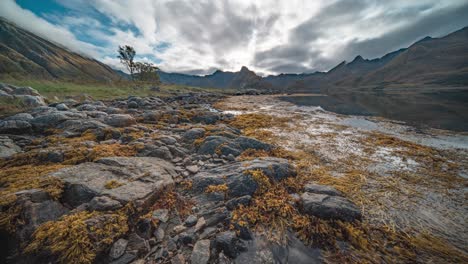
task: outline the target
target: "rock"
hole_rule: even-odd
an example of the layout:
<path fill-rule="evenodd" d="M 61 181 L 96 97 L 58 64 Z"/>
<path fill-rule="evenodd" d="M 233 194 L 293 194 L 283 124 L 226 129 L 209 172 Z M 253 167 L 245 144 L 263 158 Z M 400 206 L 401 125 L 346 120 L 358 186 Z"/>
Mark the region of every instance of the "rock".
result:
<path fill-rule="evenodd" d="M 153 231 L 153 224 L 151 220 L 152 219 L 148 219 L 144 218 L 139 220 L 136 225 L 136 233 L 141 237 L 145 239 L 147 239 L 151 238 Z"/>
<path fill-rule="evenodd" d="M 159 227 L 155 230 L 154 235 L 155 237 L 157 242 L 162 242 L 164 238 L 165 234 L 164 229 L 163 229 L 160 227 Z"/>
<path fill-rule="evenodd" d="M 138 157 L 112 157 L 100 159 L 93 163 L 89 162 L 66 168 L 50 174 L 52 176 L 61 179 L 65 184 L 63 199 L 66 203 L 72 206 L 76 206 L 89 201 L 96 196 L 107 196 L 124 204 L 131 202 L 135 202 L 145 204 L 153 202 L 161 191 L 174 184 L 173 177 L 177 176 L 173 166 L 169 163 L 158 158 Z M 114 188 L 107 187 L 110 182 L 117 186 Z"/>
<path fill-rule="evenodd" d="M 133 101 L 131 101 L 127 104 L 128 108 L 138 108 L 139 107 L 137 102 Z"/>
<path fill-rule="evenodd" d="M 45 102 L 44 97 L 40 96 L 26 95 L 15 95 L 14 98 L 17 99 L 21 100 L 23 103 L 24 104 L 31 107 L 43 106 L 47 105 Z"/>
<path fill-rule="evenodd" d="M 191 166 L 187 166 L 186 168 L 190 173 L 195 174 L 199 172 L 199 167 L 197 165 L 193 165 Z"/>
<path fill-rule="evenodd" d="M 244 195 L 246 196 L 237 197 L 239 198 L 234 198 L 226 202 L 226 208 L 230 209 L 228 210 L 233 210 L 237 208 L 238 205 L 245 205 L 245 206 L 249 204 L 252 198 L 250 195 Z"/>
<path fill-rule="evenodd" d="M 187 130 L 183 135 L 182 137 L 184 141 L 188 142 L 192 142 L 197 139 L 202 138 L 205 134 L 205 129 L 201 128 L 194 128 Z"/>
<path fill-rule="evenodd" d="M 197 222 L 198 219 L 197 218 L 195 215 L 189 215 L 185 221 L 185 226 L 190 227 L 194 226 Z"/>
<path fill-rule="evenodd" d="M 17 145 L 15 144 L 13 140 L 12 140 L 8 137 L 4 136 L 0 136 L 0 158 L 6 158 L 11 156 L 17 153 L 21 152 L 21 148 Z"/>
<path fill-rule="evenodd" d="M 145 243 L 145 239 L 141 238 L 141 237 L 134 233 L 131 233 L 128 238 L 127 251 L 136 251 L 139 253 L 145 252 L 149 250 L 148 247 L 147 243 Z"/>
<path fill-rule="evenodd" d="M 167 145 L 173 145 L 177 143 L 177 140 L 175 138 L 168 136 L 164 136 L 159 138 L 160 141 Z"/>
<path fill-rule="evenodd" d="M 311 183 L 304 185 L 304 191 L 306 192 L 320 194 L 325 194 L 333 196 L 341 196 L 341 193 L 334 188 L 330 186 L 322 185 Z"/>
<path fill-rule="evenodd" d="M 166 209 L 158 209 L 153 211 L 152 216 L 153 219 L 157 219 L 159 221 L 163 223 L 166 223 L 169 219 L 169 211 Z"/>
<path fill-rule="evenodd" d="M 164 146 L 158 147 L 154 145 L 145 145 L 145 147 L 140 151 L 138 155 L 141 156 L 150 157 L 154 157 L 161 158 L 167 160 L 171 160 L 174 158 L 173 157 L 168 147 Z"/>
<path fill-rule="evenodd" d="M 123 256 L 118 259 L 111 262 L 110 264 L 127 264 L 131 262 L 135 259 L 136 259 L 136 255 L 129 253 L 125 253 Z"/>
<path fill-rule="evenodd" d="M 258 186 L 257 182 L 253 178 L 247 171 L 252 170 L 260 170 L 267 176 L 274 181 L 278 181 L 289 176 L 295 176 L 296 172 L 292 165 L 285 159 L 273 158 L 263 158 L 250 161 L 238 162 L 216 167 L 208 170 L 202 171 L 193 176 L 193 186 L 192 190 L 197 193 L 204 193 L 205 189 L 210 185 L 216 185 L 227 184 L 229 190 L 226 195 L 230 199 L 247 195 L 252 195 L 257 190 Z"/>
<path fill-rule="evenodd" d="M 333 196 L 322 194 L 310 193 L 306 192 L 301 195 L 301 198 L 304 212 L 310 215 L 325 219 L 333 219 L 345 221 L 352 221 L 356 220 L 361 219 L 361 213 L 359 209 L 352 203 L 344 197 L 337 196 Z"/>
<path fill-rule="evenodd" d="M 77 119 L 79 120 L 68 120 L 58 125 L 57 128 L 67 131 L 79 133 L 82 133 L 88 130 L 94 129 L 92 130 L 102 129 L 102 130 L 110 128 L 109 126 L 99 121 L 95 120 L 81 119 Z"/>
<path fill-rule="evenodd" d="M 263 150 L 268 150 L 272 149 L 272 146 L 252 138 L 244 137 L 239 137 L 234 140 L 223 136 L 210 136 L 205 138 L 205 139 L 198 149 L 198 153 L 203 155 L 206 154 L 216 154 L 228 156 L 230 155 L 234 156 L 238 156 L 244 151 L 248 149 Z"/>
<path fill-rule="evenodd" d="M 62 103 L 61 103 L 57 105 L 56 104 L 55 108 L 60 111 L 65 111 L 69 110 L 68 106 L 66 104 Z"/>
<path fill-rule="evenodd" d="M 155 122 L 159 121 L 159 120 L 162 116 L 162 115 L 160 111 L 146 111 L 143 113 L 143 117 L 144 121 L 151 121 Z"/>
<path fill-rule="evenodd" d="M 19 113 L 12 116 L 7 117 L 3 120 L 17 120 L 26 121 L 28 122 L 35 118 L 30 114 L 28 113 Z"/>
<path fill-rule="evenodd" d="M 195 232 L 197 232 L 204 229 L 206 225 L 206 222 L 204 217 L 202 217 L 198 219 L 196 224 L 195 225 Z"/>
<path fill-rule="evenodd" d="M 176 256 L 171 259 L 171 264 L 185 264 L 185 259 L 184 255 L 180 254 L 177 254 Z"/>
<path fill-rule="evenodd" d="M 6 120 L 4 121 L 0 121 L 0 134 L 28 134 L 32 132 L 32 126 L 28 121 L 20 120 Z"/>
<path fill-rule="evenodd" d="M 127 247 L 128 243 L 128 241 L 124 239 L 120 238 L 122 239 L 118 239 L 112 246 L 110 250 L 109 255 L 112 259 L 117 259 L 123 255 Z"/>
<path fill-rule="evenodd" d="M 173 228 L 173 232 L 176 234 L 178 234 L 186 230 L 187 228 L 183 225 L 178 225 Z"/>
<path fill-rule="evenodd" d="M 86 116 L 80 113 L 75 113 L 67 111 L 62 111 L 60 112 L 53 112 L 40 115 L 34 118 L 31 122 L 32 125 L 34 129 L 42 130 L 45 129 L 50 128 L 54 128 L 60 124 L 68 120 L 77 119 L 82 119 Z"/>
<path fill-rule="evenodd" d="M 237 256 L 240 252 L 237 243 L 238 245 L 238 239 L 233 231 L 226 231 L 217 235 L 215 240 L 215 244 L 217 249 L 224 252 L 225 255 L 231 258 L 236 258 Z"/>
<path fill-rule="evenodd" d="M 95 197 L 89 202 L 88 209 L 92 211 L 112 211 L 118 209 L 122 207 L 121 203 L 106 196 L 98 196 L 100 197 Z"/>
<path fill-rule="evenodd" d="M 39 202 L 33 202 L 29 200 L 22 205 L 22 211 L 19 219 L 22 223 L 21 227 L 17 231 L 17 235 L 20 241 L 25 242 L 30 238 L 33 233 L 35 229 L 45 222 L 57 220 L 60 217 L 69 211 L 63 205 L 56 201 L 52 200 L 47 200 Z"/>
<path fill-rule="evenodd" d="M 180 242 L 186 245 L 191 244 L 192 244 L 195 239 L 193 233 L 185 232 L 183 232 L 178 235 L 179 239 Z"/>
<path fill-rule="evenodd" d="M 211 252 L 210 251 L 210 240 L 200 240 L 195 243 L 191 256 L 190 260 L 192 264 L 208 264 L 210 257 Z"/>
<path fill-rule="evenodd" d="M 118 127 L 125 127 L 130 126 L 134 124 L 136 124 L 136 120 L 130 115 L 126 114 L 111 114 L 104 119 L 104 123 L 105 123 L 111 126 Z"/>
<path fill-rule="evenodd" d="M 211 124 L 215 124 L 216 122 L 220 120 L 220 116 L 218 113 L 210 112 L 201 112 L 203 113 L 198 113 L 198 114 L 192 117 L 192 121 L 198 123 Z"/>

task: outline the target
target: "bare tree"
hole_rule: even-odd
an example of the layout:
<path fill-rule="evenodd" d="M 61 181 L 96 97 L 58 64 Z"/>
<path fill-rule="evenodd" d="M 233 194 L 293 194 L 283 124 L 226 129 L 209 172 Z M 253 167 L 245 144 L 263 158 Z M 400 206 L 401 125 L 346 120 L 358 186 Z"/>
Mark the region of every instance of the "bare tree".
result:
<path fill-rule="evenodd" d="M 118 53 L 119 53 L 118 58 L 119 58 L 121 63 L 125 66 L 130 73 L 131 79 L 134 80 L 135 66 L 134 58 L 136 53 L 133 47 L 126 45 L 124 46 L 119 46 Z"/>

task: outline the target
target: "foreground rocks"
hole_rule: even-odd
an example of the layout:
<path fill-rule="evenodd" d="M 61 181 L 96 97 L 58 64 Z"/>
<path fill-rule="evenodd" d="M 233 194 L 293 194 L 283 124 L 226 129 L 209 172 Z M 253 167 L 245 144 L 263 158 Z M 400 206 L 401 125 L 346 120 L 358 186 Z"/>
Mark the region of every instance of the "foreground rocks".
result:
<path fill-rule="evenodd" d="M 47 221 L 56 221 L 85 212 L 86 219 L 81 220 L 86 226 L 86 234 L 81 239 L 92 241 L 95 250 L 94 263 L 231 263 L 235 262 L 258 263 L 270 263 L 277 259 L 284 261 L 291 259 L 306 263 L 315 263 L 320 254 L 304 245 L 292 234 L 287 234 L 294 248 L 273 245 L 247 227 L 240 228 L 232 219 L 234 211 L 241 205 L 247 207 L 258 194 L 260 183 L 253 174 L 261 172 L 271 184 L 279 184 L 287 178 L 296 176 L 296 168 L 286 159 L 268 157 L 240 160 L 239 155 L 247 150 L 259 150 L 266 153 L 276 147 L 253 138 L 242 136 L 241 131 L 226 124 L 232 117 L 206 107 L 218 97 L 211 94 L 185 94 L 164 98 L 131 96 L 125 99 L 102 102 L 89 99 L 79 102 L 71 99 L 47 105 L 43 103 L 34 106 L 27 112 L 14 115 L 0 120 L 0 154 L 5 168 L 33 164 L 40 169 L 53 169 L 45 174 L 46 182 L 8 194 L 11 201 L 1 206 L 2 213 L 12 213 L 16 229 L 7 240 L 27 245 L 34 236 L 34 231 Z M 338 192 L 327 186 L 307 184 L 294 205 L 306 214 L 325 219 L 349 221 L 360 219 L 360 211 Z M 54 262 L 58 255 L 45 251 L 38 256 L 18 254 L 18 261 L 31 262 Z M 123 221 L 128 224 L 119 236 L 105 236 L 105 231 L 100 229 L 116 216 L 121 221 L 118 225 L 113 222 L 109 227 L 121 229 Z M 19 93 L 44 99 L 31 89 L 15 89 L 9 87 L 0 89 L 6 96 L 15 96 Z M 60 190 L 57 198 L 43 189 L 53 182 Z M 87 248 L 79 244 L 78 248 Z"/>

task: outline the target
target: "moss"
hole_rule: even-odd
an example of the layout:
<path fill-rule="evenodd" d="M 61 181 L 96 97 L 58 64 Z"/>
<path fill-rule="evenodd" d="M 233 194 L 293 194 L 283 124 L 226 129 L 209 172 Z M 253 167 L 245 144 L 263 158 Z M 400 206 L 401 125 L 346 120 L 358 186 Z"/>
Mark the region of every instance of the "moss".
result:
<path fill-rule="evenodd" d="M 124 183 L 119 182 L 115 180 L 111 180 L 107 181 L 104 185 L 104 188 L 109 189 L 114 189 L 124 185 Z"/>
<path fill-rule="evenodd" d="M 153 206 L 151 206 L 151 211 L 158 209 L 167 209 L 170 211 L 176 211 L 183 219 L 193 213 L 192 212 L 193 202 L 184 198 L 184 197 L 177 193 L 173 190 L 168 190 L 162 194 Z"/>
<path fill-rule="evenodd" d="M 60 220 L 44 223 L 34 231 L 32 242 L 25 248 L 25 252 L 33 254 L 48 252 L 57 258 L 58 262 L 63 263 L 92 263 L 98 253 L 111 244 L 114 240 L 127 232 L 128 230 L 127 218 L 125 213 L 106 214 L 100 213 L 83 211 L 78 213 L 64 216 Z M 88 221 L 93 218 L 99 221 Z"/>
<path fill-rule="evenodd" d="M 216 193 L 214 192 L 221 193 L 227 193 L 229 189 L 227 185 L 228 184 L 222 184 L 218 185 L 210 185 L 206 187 L 205 192 L 206 193 Z"/>

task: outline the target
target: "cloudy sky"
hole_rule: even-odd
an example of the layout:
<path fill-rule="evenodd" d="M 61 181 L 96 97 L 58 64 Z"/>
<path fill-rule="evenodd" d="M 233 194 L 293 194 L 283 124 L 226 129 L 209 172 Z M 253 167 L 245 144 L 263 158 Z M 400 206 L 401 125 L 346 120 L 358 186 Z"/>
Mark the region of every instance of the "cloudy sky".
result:
<path fill-rule="evenodd" d="M 468 0 L 414 0 L 259 0 L 255 1 L 239 0 L 37 0 L 0 0 L 0 15 L 39 35 L 76 51 L 96 58 L 116 68 L 120 68 L 116 53 L 118 45 L 127 44 L 135 48 L 140 60 L 154 62 L 165 71 L 198 74 L 208 74 L 217 69 L 237 71 L 244 65 L 261 74 L 298 73 L 328 70 L 343 60 L 351 61 L 357 54 L 367 58 L 375 58 L 408 45 L 426 36 L 440 37 L 468 25 Z"/>

